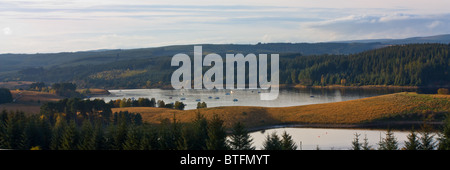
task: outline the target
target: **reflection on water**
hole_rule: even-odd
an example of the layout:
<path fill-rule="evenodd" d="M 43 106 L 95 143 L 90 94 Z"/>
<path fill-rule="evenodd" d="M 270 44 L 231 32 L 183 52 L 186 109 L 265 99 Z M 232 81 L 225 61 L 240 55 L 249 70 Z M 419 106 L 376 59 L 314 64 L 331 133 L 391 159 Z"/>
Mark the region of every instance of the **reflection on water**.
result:
<path fill-rule="evenodd" d="M 204 89 L 200 90 L 172 90 L 150 89 L 136 89 L 114 90 L 108 90 L 112 94 L 105 96 L 99 96 L 95 98 L 102 98 L 106 101 L 125 98 L 137 99 L 141 97 L 150 98 L 154 98 L 157 100 L 163 100 L 167 103 L 178 101 L 180 101 L 186 104 L 185 110 L 196 109 L 197 102 L 206 102 L 208 107 L 229 106 L 253 106 L 276 107 L 280 107 L 304 105 L 313 104 L 335 102 L 350 100 L 386 94 L 404 91 L 399 89 L 316 89 L 308 88 L 300 89 L 290 88 L 288 89 L 280 89 L 278 99 L 269 101 L 260 100 L 260 93 L 267 92 L 262 90 L 251 90 L 247 89 L 243 90 L 208 90 Z"/>
<path fill-rule="evenodd" d="M 256 149 L 260 150 L 262 147 L 267 135 L 276 132 L 277 136 L 281 136 L 285 130 L 292 138 L 296 143 L 298 147 L 297 149 L 308 150 L 314 150 L 318 148 L 322 150 L 348 150 L 352 148 L 352 142 L 355 137 L 355 133 L 361 134 L 359 137 L 359 142 L 362 143 L 364 142 L 364 138 L 367 137 L 369 145 L 374 149 L 378 149 L 378 144 L 381 139 L 386 137 L 386 130 L 378 130 L 356 129 L 342 129 L 320 128 L 275 128 L 277 129 L 272 129 L 250 133 L 253 139 L 253 146 L 256 146 Z M 411 132 L 401 131 L 393 131 L 394 135 L 398 142 L 399 149 L 404 147 L 404 141 L 407 141 L 407 135 Z"/>

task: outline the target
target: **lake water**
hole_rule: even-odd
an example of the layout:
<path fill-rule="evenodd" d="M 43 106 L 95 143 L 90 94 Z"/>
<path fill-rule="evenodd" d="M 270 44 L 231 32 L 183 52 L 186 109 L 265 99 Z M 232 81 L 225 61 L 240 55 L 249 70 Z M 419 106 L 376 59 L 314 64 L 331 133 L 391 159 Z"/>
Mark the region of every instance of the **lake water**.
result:
<path fill-rule="evenodd" d="M 278 99 L 269 101 L 260 100 L 260 93 L 267 92 L 260 90 L 205 90 L 173 90 L 151 89 L 135 89 L 109 90 L 110 95 L 94 97 L 104 99 L 106 102 L 117 99 L 128 98 L 137 99 L 141 97 L 148 98 L 154 98 L 157 100 L 162 100 L 166 103 L 171 103 L 176 101 L 180 101 L 186 104 L 185 110 L 196 109 L 197 102 L 206 102 L 208 107 L 229 106 L 253 106 L 276 107 L 281 107 L 336 102 L 357 99 L 392 93 L 404 91 L 400 89 L 314 89 L 310 88 L 300 89 L 291 88 L 287 89 L 280 89 Z"/>
<path fill-rule="evenodd" d="M 379 145 L 378 144 L 380 140 L 386 137 L 387 130 L 352 129 L 314 128 L 276 128 L 274 129 L 269 129 L 261 131 L 257 131 L 249 134 L 253 137 L 253 146 L 255 146 L 257 150 L 261 149 L 266 138 L 266 136 L 275 132 L 280 138 L 284 131 L 288 133 L 296 143 L 298 147 L 297 149 L 308 150 L 315 150 L 317 147 L 321 150 L 348 150 L 352 148 L 352 142 L 355 137 L 355 133 L 361 134 L 359 137 L 359 142 L 362 143 L 364 142 L 364 138 L 367 137 L 369 145 L 374 149 L 378 149 Z M 404 142 L 407 141 L 407 136 L 411 133 L 407 131 L 393 131 L 395 137 L 398 143 L 399 149 L 404 147 Z M 437 136 L 435 135 L 435 141 Z"/>

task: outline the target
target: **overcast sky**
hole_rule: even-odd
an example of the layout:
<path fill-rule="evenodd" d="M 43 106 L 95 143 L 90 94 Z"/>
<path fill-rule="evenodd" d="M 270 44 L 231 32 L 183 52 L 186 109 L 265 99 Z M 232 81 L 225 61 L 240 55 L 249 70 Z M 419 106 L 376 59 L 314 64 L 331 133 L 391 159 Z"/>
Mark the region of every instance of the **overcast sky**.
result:
<path fill-rule="evenodd" d="M 162 0 L 158 1 L 136 0 L 0 0 L 0 53 L 34 53 L 93 50 L 98 49 L 122 49 L 152 47 L 183 44 L 215 43 L 254 44 L 261 42 L 318 42 L 363 39 L 394 38 L 402 38 L 418 36 L 426 36 L 450 33 L 450 0 L 444 0 L 293 0 L 228 0 L 224 1 L 214 0 Z"/>

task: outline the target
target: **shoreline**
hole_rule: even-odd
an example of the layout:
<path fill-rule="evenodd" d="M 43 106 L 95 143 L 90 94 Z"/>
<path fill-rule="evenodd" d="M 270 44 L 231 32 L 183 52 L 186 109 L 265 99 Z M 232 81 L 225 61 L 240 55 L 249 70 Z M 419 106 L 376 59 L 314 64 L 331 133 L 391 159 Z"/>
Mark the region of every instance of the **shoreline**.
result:
<path fill-rule="evenodd" d="M 373 130 L 380 129 L 389 129 L 397 130 L 401 131 L 408 130 L 413 126 L 418 128 L 425 124 L 435 127 L 434 130 L 439 130 L 436 127 L 444 125 L 444 122 L 440 121 L 427 122 L 419 121 L 382 121 L 380 122 L 376 122 L 356 124 L 310 124 L 304 123 L 288 124 L 268 125 L 250 128 L 248 128 L 248 132 L 250 133 L 254 132 L 280 128 L 321 128 L 344 129 L 369 129 Z"/>
<path fill-rule="evenodd" d="M 293 88 L 302 89 L 312 88 L 317 89 L 423 89 L 446 88 L 450 88 L 450 86 L 405 86 L 385 85 L 373 85 L 353 86 L 334 85 L 318 86 L 309 86 L 297 84 L 280 84 L 279 87 L 281 89 Z M 113 90 L 134 89 L 151 89 L 172 90 L 176 90 L 169 86 L 161 86 L 163 87 L 142 88 L 114 88 L 108 89 L 110 88 L 103 89 L 106 90 Z"/>
<path fill-rule="evenodd" d="M 306 88 L 325 89 L 410 89 L 429 88 L 440 88 L 438 87 L 429 87 L 411 86 L 402 86 L 384 85 L 371 85 L 355 86 L 351 86 L 335 85 L 317 86 L 308 86 L 302 85 L 296 84 L 298 85 L 281 85 L 285 87 L 296 88 L 300 88 L 298 89 Z"/>

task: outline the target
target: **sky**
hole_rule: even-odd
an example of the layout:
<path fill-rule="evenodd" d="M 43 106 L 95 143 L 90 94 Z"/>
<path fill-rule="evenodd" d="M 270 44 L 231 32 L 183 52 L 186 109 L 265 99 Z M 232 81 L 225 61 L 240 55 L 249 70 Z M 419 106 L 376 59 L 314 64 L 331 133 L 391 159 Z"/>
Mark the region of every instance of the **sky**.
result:
<path fill-rule="evenodd" d="M 69 52 L 102 49 L 123 49 L 156 47 L 170 45 L 211 43 L 216 44 L 249 44 L 277 42 L 289 42 L 293 43 L 304 42 L 319 42 L 366 39 L 401 38 L 446 34 L 450 34 L 450 0 L 290 0 L 153 0 L 0 0 L 0 53 L 34 53 Z"/>

